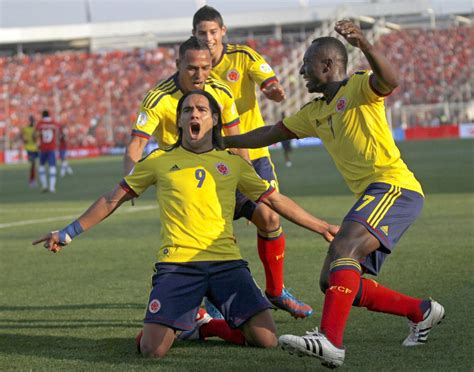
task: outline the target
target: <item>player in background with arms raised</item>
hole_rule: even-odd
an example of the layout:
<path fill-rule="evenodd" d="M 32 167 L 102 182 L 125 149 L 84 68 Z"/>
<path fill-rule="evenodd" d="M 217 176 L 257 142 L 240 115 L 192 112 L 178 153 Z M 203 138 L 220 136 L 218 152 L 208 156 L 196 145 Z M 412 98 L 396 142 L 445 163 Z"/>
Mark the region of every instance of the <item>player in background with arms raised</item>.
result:
<path fill-rule="evenodd" d="M 38 157 L 38 149 L 36 137 L 35 124 L 35 119 L 31 114 L 29 117 L 29 125 L 22 128 L 21 132 L 25 150 L 26 150 L 29 163 L 30 163 L 29 182 L 29 186 L 33 188 L 37 186 L 36 179 L 36 160 Z"/>
<path fill-rule="evenodd" d="M 39 142 L 40 159 L 40 163 L 38 171 L 40 181 L 42 189 L 42 192 L 49 192 L 54 193 L 56 190 L 56 152 L 58 145 L 60 126 L 51 118 L 48 110 L 44 110 L 42 113 L 42 119 L 37 123 L 36 128 L 37 137 Z M 46 174 L 46 162 L 48 165 L 48 173 L 49 177 Z M 49 178 L 49 188 L 48 185 L 48 178 Z"/>
<path fill-rule="evenodd" d="M 133 126 L 131 140 L 127 146 L 123 161 L 124 176 L 129 173 L 137 161 L 141 159 L 145 147 L 150 137 L 155 136 L 159 148 L 165 149 L 171 146 L 176 142 L 178 133 L 176 125 L 176 109 L 178 101 L 183 94 L 194 89 L 202 89 L 210 93 L 218 102 L 222 108 L 223 132 L 227 135 L 240 133 L 239 128 L 240 121 L 232 93 L 227 85 L 209 76 L 212 65 L 210 52 L 206 44 L 195 37 L 191 37 L 179 46 L 179 57 L 176 62 L 177 72 L 159 83 L 147 93 L 141 104 L 139 114 Z M 237 149 L 238 153 L 245 158 L 249 158 L 247 150 Z"/>
<path fill-rule="evenodd" d="M 33 244 L 44 242 L 44 247 L 53 252 L 57 252 L 77 235 L 101 222 L 124 202 L 140 195 L 150 186 L 155 186 L 157 200 L 160 207 L 161 235 L 162 239 L 145 319 L 143 334 L 140 343 L 140 350 L 145 356 L 163 358 L 174 343 L 176 330 L 188 331 L 194 328 L 195 318 L 204 295 L 225 310 L 224 315 L 227 322 L 233 327 L 241 330 L 248 344 L 261 347 L 273 347 L 277 345 L 276 328 L 270 311 L 271 305 L 252 279 L 247 262 L 243 260 L 234 238 L 232 221 L 235 203 L 235 191 L 238 186 L 250 199 L 267 204 L 291 221 L 321 235 L 328 241 L 332 240 L 338 228 L 310 215 L 290 199 L 279 193 L 266 181 L 261 179 L 247 161 L 229 152 L 216 150 L 216 144 L 220 142 L 222 120 L 219 105 L 210 94 L 201 90 L 193 90 L 182 96 L 178 103 L 177 123 L 179 130 L 177 144 L 167 151 L 158 149 L 136 164 L 133 170 L 115 188 L 98 199 L 82 216 L 60 231 L 54 231 L 37 240 Z"/>
<path fill-rule="evenodd" d="M 67 145 L 68 139 L 68 133 L 67 129 L 65 125 L 60 126 L 59 143 L 59 157 L 61 162 L 60 169 L 60 176 L 63 177 L 67 174 L 68 175 L 72 175 L 73 171 L 67 160 L 67 151 L 68 143 Z"/>
<path fill-rule="evenodd" d="M 410 330 L 409 334 L 403 342 L 403 346 L 415 346 L 424 344 L 432 327 L 440 323 L 445 314 L 443 306 L 433 300 L 414 298 L 385 287 L 373 280 L 361 276 L 366 273 L 377 276 L 384 261 L 392 251 L 403 234 L 419 215 L 424 201 L 423 191 L 420 184 L 401 158 L 385 116 L 384 97 L 390 94 L 398 85 L 397 74 L 390 62 L 365 38 L 359 27 L 346 19 L 336 23 L 335 30 L 353 46 L 362 50 L 373 71 L 359 71 L 348 78 L 346 73 L 348 57 L 344 44 L 332 36 L 315 39 L 305 53 L 300 73 L 307 82 L 306 86 L 309 92 L 322 93 L 323 97 L 311 101 L 295 114 L 274 125 L 258 129 L 248 134 L 222 139 L 230 147 L 254 147 L 265 146 L 291 138 L 319 137 L 330 154 L 349 187 L 359 199 L 345 217 L 339 232 L 331 244 L 320 277 L 320 286 L 325 295 L 320 331 L 316 329 L 304 336 L 283 335 L 279 338 L 281 346 L 292 353 L 320 358 L 325 366 L 336 367 L 343 364 L 345 356 L 343 336 L 347 320 L 352 306 L 365 307 L 369 310 L 401 316 L 408 318 Z"/>
<path fill-rule="evenodd" d="M 256 84 L 267 98 L 276 102 L 280 102 L 285 98 L 285 94 L 271 67 L 258 52 L 245 45 L 226 44 L 222 41 L 227 31 L 221 15 L 215 8 L 208 6 L 203 6 L 193 16 L 193 35 L 207 43 L 212 55 L 212 67 L 211 76 L 220 79 L 230 86 L 234 95 L 241 122 L 240 127 L 241 134 L 254 129 L 265 125 L 259 108 L 256 93 Z M 312 314 L 312 307 L 296 299 L 284 286 L 284 269 L 285 239 L 278 214 L 263 204 L 257 205 L 238 192 L 235 219 L 245 217 L 257 226 L 257 241 L 259 256 L 264 267 L 266 280 L 266 293 L 269 299 L 275 306 L 288 312 L 295 317 L 303 318 Z M 259 175 L 278 189 L 278 182 L 270 156 L 268 148 L 249 149 L 249 155 L 253 165 Z"/>

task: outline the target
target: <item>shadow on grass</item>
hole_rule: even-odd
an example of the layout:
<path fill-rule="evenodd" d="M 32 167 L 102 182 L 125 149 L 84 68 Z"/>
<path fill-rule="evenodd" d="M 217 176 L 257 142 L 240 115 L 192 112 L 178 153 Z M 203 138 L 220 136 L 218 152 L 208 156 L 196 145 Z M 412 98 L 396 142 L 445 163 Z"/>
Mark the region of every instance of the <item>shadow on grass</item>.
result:
<path fill-rule="evenodd" d="M 145 305 L 142 303 L 101 303 L 97 304 L 79 304 L 59 305 L 29 306 L 4 306 L 0 305 L 0 311 L 15 311 L 13 312 L 22 311 L 26 311 L 28 312 L 36 310 L 65 310 L 102 309 L 144 309 Z"/>
<path fill-rule="evenodd" d="M 207 349 L 206 355 L 210 357 L 211 362 L 214 358 L 212 349 L 219 350 L 218 354 L 224 353 L 228 355 L 230 348 L 242 348 L 237 346 L 218 341 L 208 341 L 204 342 L 196 341 L 179 342 L 175 343 L 165 359 L 158 360 L 146 359 L 136 352 L 135 340 L 131 338 L 118 338 L 114 337 L 97 339 L 93 339 L 69 336 L 33 335 L 0 333 L 0 348 L 3 355 L 21 356 L 53 359 L 57 362 L 49 361 L 49 367 L 60 366 L 58 363 L 66 361 L 95 363 L 116 365 L 120 362 L 121 366 L 128 365 L 133 367 L 138 366 L 156 365 L 162 367 L 175 367 L 178 360 L 180 369 L 185 370 L 191 370 L 196 368 L 196 356 L 203 352 L 203 347 Z M 217 354 L 215 362 L 220 358 Z"/>

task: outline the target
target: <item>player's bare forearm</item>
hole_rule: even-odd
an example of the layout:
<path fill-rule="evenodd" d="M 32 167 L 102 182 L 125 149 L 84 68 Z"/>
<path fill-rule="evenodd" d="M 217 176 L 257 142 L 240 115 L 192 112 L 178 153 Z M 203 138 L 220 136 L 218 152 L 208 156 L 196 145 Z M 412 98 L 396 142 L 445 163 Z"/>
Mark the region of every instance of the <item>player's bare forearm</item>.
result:
<path fill-rule="evenodd" d="M 367 59 L 374 74 L 374 78 L 371 82 L 376 90 L 384 94 L 389 93 L 398 86 L 399 82 L 398 83 L 397 71 L 387 58 L 373 45 L 365 38 L 360 28 L 350 21 L 348 20 L 341 20 L 336 23 L 335 30 L 347 40 L 352 45 L 361 49 Z"/>
<path fill-rule="evenodd" d="M 250 162 L 249 151 L 245 148 L 229 148 L 229 151 L 240 156 L 245 160 L 249 162 Z M 229 128 L 224 128 L 224 132 L 225 136 L 230 136 L 239 135 L 240 133 L 240 129 L 238 125 L 236 125 Z"/>
<path fill-rule="evenodd" d="M 123 159 L 123 166 L 124 176 L 128 175 L 135 165 L 141 158 L 145 147 L 148 140 L 142 137 L 132 136 L 131 140 L 127 146 Z"/>
<path fill-rule="evenodd" d="M 275 125 L 264 126 L 248 132 L 242 135 L 225 137 L 223 139 L 226 148 L 259 148 L 263 147 L 292 138 L 289 132 L 282 128 L 282 125 L 277 124 Z"/>
<path fill-rule="evenodd" d="M 323 236 L 328 241 L 332 241 L 339 228 L 338 226 L 332 225 L 327 222 L 316 217 L 306 211 L 291 199 L 275 191 L 262 201 L 279 214 L 288 220 L 298 225 Z"/>

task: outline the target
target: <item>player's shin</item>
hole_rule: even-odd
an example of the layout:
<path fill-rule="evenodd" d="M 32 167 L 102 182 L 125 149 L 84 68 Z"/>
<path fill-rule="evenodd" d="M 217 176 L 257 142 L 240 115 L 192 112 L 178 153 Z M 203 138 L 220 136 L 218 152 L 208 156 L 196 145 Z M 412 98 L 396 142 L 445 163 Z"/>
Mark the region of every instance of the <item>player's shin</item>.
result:
<path fill-rule="evenodd" d="M 321 330 L 332 343 L 336 347 L 341 348 L 343 343 L 343 336 L 347 319 L 348 319 L 352 304 L 358 292 L 360 284 L 361 266 L 357 260 L 350 258 L 340 258 L 331 262 L 329 276 L 329 287 L 326 291 L 321 323 Z"/>
<path fill-rule="evenodd" d="M 266 293 L 271 296 L 278 296 L 282 293 L 284 281 L 284 263 L 285 237 L 281 227 L 275 231 L 271 232 L 258 231 L 258 251 L 260 259 L 264 267 L 266 282 Z"/>

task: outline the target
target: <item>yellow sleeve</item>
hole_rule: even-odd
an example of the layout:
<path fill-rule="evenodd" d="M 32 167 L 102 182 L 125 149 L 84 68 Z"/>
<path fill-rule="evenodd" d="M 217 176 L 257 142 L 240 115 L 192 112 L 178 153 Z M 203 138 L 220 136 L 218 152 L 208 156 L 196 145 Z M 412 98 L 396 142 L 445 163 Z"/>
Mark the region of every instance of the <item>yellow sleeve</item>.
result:
<path fill-rule="evenodd" d="M 353 84 L 357 86 L 354 89 L 360 92 L 363 99 L 362 103 L 365 102 L 369 103 L 372 102 L 378 102 L 383 101 L 384 97 L 391 93 L 385 95 L 380 93 L 374 88 L 372 87 L 371 80 L 371 76 L 373 75 L 372 71 L 368 70 L 358 71 L 353 74 L 351 78 L 355 80 Z"/>
<path fill-rule="evenodd" d="M 269 183 L 269 182 L 260 178 L 251 164 L 240 158 L 239 159 L 237 159 L 241 162 L 239 181 L 237 186 L 240 191 L 250 199 L 254 201 L 258 201 L 262 199 L 269 194 L 275 190 Z"/>
<path fill-rule="evenodd" d="M 234 98 L 232 94 L 229 89 L 230 96 L 225 93 L 221 93 L 221 101 L 224 107 L 221 107 L 222 113 L 221 112 L 223 127 L 227 128 L 235 126 L 240 123 L 240 118 L 236 107 Z"/>
<path fill-rule="evenodd" d="M 128 192 L 137 196 L 141 195 L 149 186 L 156 184 L 157 180 L 156 173 L 156 156 L 150 156 L 138 162 L 129 174 L 122 180 L 120 184 L 123 189 Z M 157 151 L 163 151 L 161 150 L 154 150 Z"/>
<path fill-rule="evenodd" d="M 147 103 L 148 95 L 142 102 L 139 113 L 135 122 L 132 129 L 132 135 L 149 139 L 153 134 L 158 126 L 160 122 L 158 104 L 152 108 L 144 103 Z"/>
<path fill-rule="evenodd" d="M 261 89 L 272 82 L 276 82 L 277 80 L 276 76 L 272 68 L 259 53 L 247 46 L 247 48 L 252 58 L 248 61 L 251 61 L 248 67 L 248 72 L 253 81 L 255 81 Z"/>
<path fill-rule="evenodd" d="M 287 129 L 295 134 L 299 138 L 315 137 L 319 137 L 317 133 L 315 121 L 311 122 L 310 118 L 310 114 L 314 104 L 315 103 L 311 102 L 306 105 L 300 110 L 294 114 L 290 116 L 283 119 L 283 124 Z"/>

